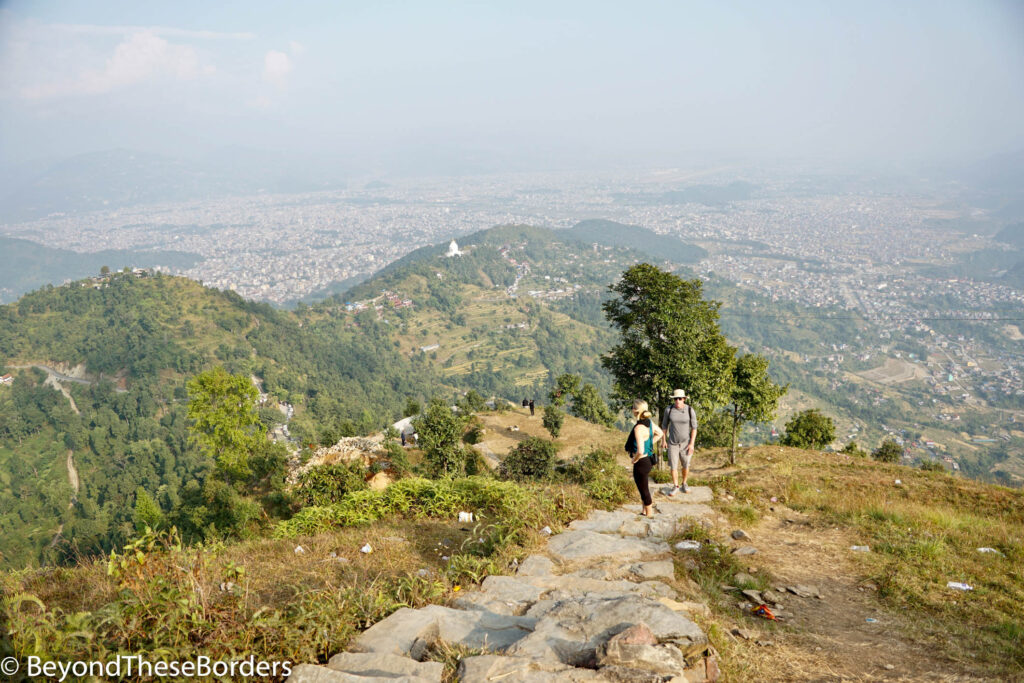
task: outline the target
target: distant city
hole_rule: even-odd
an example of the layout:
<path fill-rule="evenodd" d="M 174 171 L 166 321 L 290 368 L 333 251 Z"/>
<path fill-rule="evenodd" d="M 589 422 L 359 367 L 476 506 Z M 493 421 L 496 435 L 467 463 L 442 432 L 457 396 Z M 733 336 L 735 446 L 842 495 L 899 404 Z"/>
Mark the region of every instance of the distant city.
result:
<path fill-rule="evenodd" d="M 526 224 L 565 229 L 586 218 L 602 218 L 643 227 L 705 248 L 708 254 L 693 269 L 704 277 L 715 275 L 768 298 L 833 312 L 841 310 L 879 323 L 880 329 L 907 330 L 928 352 L 914 357 L 894 349 L 886 331 L 877 340 L 851 339 L 820 356 L 794 359 L 812 366 L 838 386 L 850 370 L 862 371 L 891 359 L 890 373 L 863 377 L 878 386 L 914 379 L 959 402 L 986 403 L 978 396 L 1024 402 L 1024 355 L 1004 345 L 938 330 L 929 319 L 991 319 L 1009 338 L 1024 340 L 1024 325 L 1005 313 L 1024 311 L 1024 290 L 987 281 L 929 275 L 926 268 L 952 264 L 970 252 L 1010 249 L 988 237 L 948 229 L 951 222 L 969 223 L 978 216 L 930 193 L 884 192 L 865 186 L 840 191 L 807 189 L 807 180 L 784 182 L 767 177 L 744 177 L 754 190 L 734 201 L 727 197 L 703 203 L 679 203 L 681 185 L 723 188 L 735 179 L 724 172 L 694 177 L 681 172 L 658 172 L 625 179 L 595 174 L 529 174 L 362 184 L 357 188 L 301 194 L 270 194 L 141 206 L 70 215 L 55 215 L 39 220 L 2 226 L 0 233 L 78 252 L 109 250 L 174 250 L 200 254 L 205 259 L 187 270 L 164 269 L 252 299 L 283 305 L 320 293 L 336 282 L 356 282 L 420 246 L 445 242 L 497 224 Z M 556 296 L 571 295 L 579 286 L 566 280 Z M 949 410 L 931 417 L 953 420 Z"/>

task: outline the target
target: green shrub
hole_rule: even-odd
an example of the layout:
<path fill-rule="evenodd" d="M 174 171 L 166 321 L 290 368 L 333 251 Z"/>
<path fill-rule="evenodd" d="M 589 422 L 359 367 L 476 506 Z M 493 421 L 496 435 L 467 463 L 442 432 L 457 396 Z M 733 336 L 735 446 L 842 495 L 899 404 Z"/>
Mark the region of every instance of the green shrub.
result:
<path fill-rule="evenodd" d="M 482 425 L 478 419 L 474 418 L 463 436 L 463 442 L 470 445 L 474 445 L 482 441 L 484 430 Z"/>
<path fill-rule="evenodd" d="M 888 463 L 897 463 L 900 459 L 903 453 L 903 448 L 894 441 L 890 439 L 886 439 L 876 450 L 872 452 L 872 458 L 877 461 Z"/>
<path fill-rule="evenodd" d="M 467 476 L 481 475 L 491 473 L 491 469 L 487 462 L 479 451 L 473 448 L 466 448 L 465 453 L 466 457 L 465 470 Z"/>
<path fill-rule="evenodd" d="M 922 461 L 919 465 L 919 469 L 924 471 L 939 472 L 944 473 L 947 471 L 945 467 L 941 462 L 935 461 Z"/>
<path fill-rule="evenodd" d="M 560 409 L 552 405 L 544 407 L 542 420 L 542 424 L 547 431 L 551 434 L 552 438 L 557 438 L 564 423 L 565 414 Z"/>
<path fill-rule="evenodd" d="M 348 465 L 338 463 L 314 467 L 300 475 L 295 493 L 296 497 L 303 506 L 314 506 L 327 505 L 338 502 L 349 493 L 367 488 L 364 469 L 360 463 L 356 462 Z"/>
<path fill-rule="evenodd" d="M 665 484 L 671 482 L 671 471 L 668 469 L 660 469 L 654 468 L 651 472 L 649 477 L 652 482 L 659 484 Z"/>
<path fill-rule="evenodd" d="M 554 471 L 555 457 L 557 449 L 554 443 L 537 437 L 528 437 L 509 452 L 501 464 L 501 474 L 503 478 L 521 481 L 529 479 L 544 480 L 549 479 Z"/>
<path fill-rule="evenodd" d="M 867 457 L 868 453 L 864 449 L 860 448 L 855 441 L 849 441 L 839 452 L 857 457 Z"/>
<path fill-rule="evenodd" d="M 463 474 L 466 457 L 462 447 L 461 441 L 465 425 L 465 417 L 456 415 L 444 401 L 434 397 L 429 403 L 424 413 L 413 420 L 413 425 L 419 436 L 419 442 L 424 454 L 424 458 L 430 473 L 435 476 L 459 476 Z"/>
<path fill-rule="evenodd" d="M 387 453 L 387 460 L 390 466 L 391 474 L 396 478 L 408 476 L 412 469 L 404 448 L 398 443 L 391 441 L 385 444 L 385 449 Z"/>
<path fill-rule="evenodd" d="M 608 507 L 623 503 L 635 493 L 635 486 L 628 471 L 616 462 L 615 455 L 603 450 L 594 450 L 589 453 L 577 456 L 558 465 L 558 472 L 566 481 L 581 485 L 590 497 Z"/>
<path fill-rule="evenodd" d="M 796 414 L 786 423 L 784 436 L 781 440 L 781 445 L 810 449 L 822 449 L 835 439 L 835 427 L 832 418 L 821 414 L 817 409 L 809 409 Z"/>

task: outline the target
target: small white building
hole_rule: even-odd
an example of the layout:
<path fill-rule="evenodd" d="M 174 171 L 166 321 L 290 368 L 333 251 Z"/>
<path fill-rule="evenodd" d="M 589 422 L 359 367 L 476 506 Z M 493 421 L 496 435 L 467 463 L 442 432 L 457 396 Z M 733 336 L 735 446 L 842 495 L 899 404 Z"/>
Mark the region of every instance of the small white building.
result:
<path fill-rule="evenodd" d="M 450 258 L 456 256 L 461 256 L 464 252 L 460 250 L 460 249 L 455 239 L 453 239 L 449 245 L 446 257 Z"/>

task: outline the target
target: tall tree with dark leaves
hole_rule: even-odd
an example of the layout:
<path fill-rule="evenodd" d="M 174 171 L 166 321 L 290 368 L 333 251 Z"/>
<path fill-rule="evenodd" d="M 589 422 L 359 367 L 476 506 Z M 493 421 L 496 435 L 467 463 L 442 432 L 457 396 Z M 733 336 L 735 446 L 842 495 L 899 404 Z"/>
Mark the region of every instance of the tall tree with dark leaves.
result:
<path fill-rule="evenodd" d="M 623 407 L 636 398 L 642 398 L 658 409 L 665 407 L 672 390 L 684 388 L 700 410 L 709 411 L 729 402 L 735 349 L 728 344 L 718 325 L 720 303 L 703 298 L 702 282 L 698 279 L 686 280 L 647 263 L 642 263 L 627 269 L 620 280 L 608 288 L 615 296 L 603 304 L 604 315 L 620 333 L 620 342 L 601 361 L 615 379 L 614 400 Z"/>

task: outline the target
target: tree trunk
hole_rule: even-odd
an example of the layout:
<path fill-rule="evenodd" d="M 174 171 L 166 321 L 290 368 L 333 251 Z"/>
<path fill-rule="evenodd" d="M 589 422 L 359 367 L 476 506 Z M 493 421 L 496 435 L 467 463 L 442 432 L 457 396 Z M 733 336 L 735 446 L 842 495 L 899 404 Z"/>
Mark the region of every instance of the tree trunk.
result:
<path fill-rule="evenodd" d="M 735 464 L 736 448 L 736 437 L 739 418 L 738 413 L 738 406 L 734 404 L 732 431 L 731 439 L 730 462 L 731 466 Z"/>

